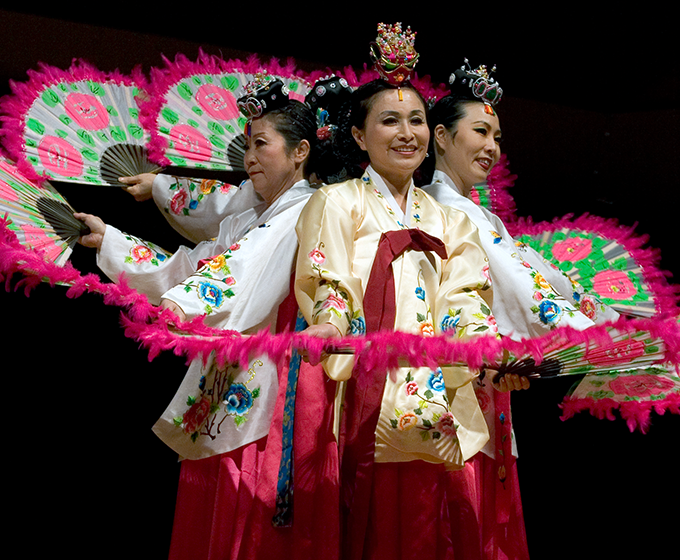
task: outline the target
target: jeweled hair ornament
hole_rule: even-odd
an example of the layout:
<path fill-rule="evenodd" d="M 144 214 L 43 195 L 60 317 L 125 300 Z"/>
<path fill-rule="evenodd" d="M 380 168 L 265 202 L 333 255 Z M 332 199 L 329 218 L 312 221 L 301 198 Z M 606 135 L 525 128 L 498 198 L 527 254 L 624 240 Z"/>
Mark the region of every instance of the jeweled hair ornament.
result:
<path fill-rule="evenodd" d="M 265 113 L 284 106 L 289 103 L 288 89 L 281 80 L 272 77 L 265 74 L 259 74 L 245 86 L 245 94 L 237 100 L 237 104 L 242 114 L 250 120 L 261 116 Z"/>
<path fill-rule="evenodd" d="M 323 78 L 316 82 L 314 86 L 305 99 L 306 104 L 315 112 L 317 124 L 317 137 L 321 140 L 327 139 L 331 137 L 337 127 L 335 121 L 338 113 L 344 102 L 348 100 L 353 89 L 344 78 L 333 75 L 332 76 Z"/>
<path fill-rule="evenodd" d="M 416 35 L 409 26 L 403 31 L 401 21 L 392 25 L 382 23 L 378 24 L 378 34 L 376 40 L 370 44 L 370 55 L 380 76 L 392 85 L 399 86 L 409 80 L 419 57 L 414 46 Z M 399 90 L 400 100 L 402 99 L 401 90 Z"/>
<path fill-rule="evenodd" d="M 478 99 L 484 103 L 486 112 L 492 115 L 495 114 L 494 107 L 502 98 L 503 91 L 499 84 L 491 75 L 496 69 L 495 64 L 489 72 L 485 65 L 481 65 L 473 70 L 469 64 L 468 59 L 464 59 L 465 64 L 451 74 L 449 80 L 450 89 L 452 94 L 458 96 Z"/>

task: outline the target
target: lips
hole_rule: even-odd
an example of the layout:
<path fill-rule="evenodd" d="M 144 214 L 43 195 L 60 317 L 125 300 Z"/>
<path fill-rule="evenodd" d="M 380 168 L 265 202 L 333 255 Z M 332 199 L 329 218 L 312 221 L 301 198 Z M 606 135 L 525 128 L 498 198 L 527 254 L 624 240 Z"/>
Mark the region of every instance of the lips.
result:
<path fill-rule="evenodd" d="M 490 171 L 490 170 L 492 166 L 493 162 L 491 159 L 485 158 L 478 158 L 476 161 L 482 169 L 486 172 Z"/>

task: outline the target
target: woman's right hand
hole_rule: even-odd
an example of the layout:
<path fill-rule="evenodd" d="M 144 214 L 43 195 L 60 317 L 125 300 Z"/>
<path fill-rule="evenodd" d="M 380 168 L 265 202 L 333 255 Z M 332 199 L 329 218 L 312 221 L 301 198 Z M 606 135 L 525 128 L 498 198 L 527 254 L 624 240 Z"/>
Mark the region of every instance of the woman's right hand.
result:
<path fill-rule="evenodd" d="M 144 201 L 152 198 L 152 190 L 153 182 L 157 175 L 153 173 L 144 173 L 134 176 L 119 178 L 119 181 L 125 185 L 123 189 L 134 197 L 136 201 Z"/>
<path fill-rule="evenodd" d="M 333 325 L 329 323 L 323 323 L 325 324 L 311 325 L 301 332 L 302 334 L 312 336 L 319 338 L 341 338 L 341 335 L 338 329 Z M 311 360 L 306 349 L 305 348 L 301 353 L 303 360 L 313 365 L 317 365 L 328 357 L 328 353 L 322 352 L 318 360 Z"/>
<path fill-rule="evenodd" d="M 106 224 L 98 217 L 90 214 L 80 213 L 75 213 L 74 217 L 83 222 L 89 227 L 90 233 L 79 238 L 78 242 L 85 247 L 100 249 L 106 228 Z"/>

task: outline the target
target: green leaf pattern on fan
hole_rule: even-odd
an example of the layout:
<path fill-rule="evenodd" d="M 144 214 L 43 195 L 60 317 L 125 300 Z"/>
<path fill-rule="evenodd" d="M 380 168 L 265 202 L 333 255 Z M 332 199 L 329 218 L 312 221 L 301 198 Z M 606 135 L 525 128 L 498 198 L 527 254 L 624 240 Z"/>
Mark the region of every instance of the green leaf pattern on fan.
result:
<path fill-rule="evenodd" d="M 150 170 L 158 169 L 146 161 L 145 148 L 148 138 L 139 120 L 140 111 L 136 100 L 139 90 L 136 86 L 119 84 L 112 81 L 99 82 L 83 80 L 68 83 L 62 82 L 48 87 L 36 98 L 25 116 L 24 139 L 24 156 L 37 173 L 54 180 L 92 184 L 116 184 L 101 171 L 107 161 L 102 158 L 107 149 L 130 150 L 133 154 L 130 158 L 140 158 L 135 164 L 126 162 L 131 169 Z"/>
<path fill-rule="evenodd" d="M 157 118 L 158 134 L 166 141 L 165 156 L 174 166 L 215 170 L 244 171 L 243 158 L 245 151 L 245 141 L 244 130 L 247 120 L 239 111 L 236 101 L 243 94 L 245 86 L 255 75 L 235 71 L 230 73 L 215 74 L 198 72 L 187 76 L 169 89 L 165 96 L 164 105 L 160 108 Z M 303 100 L 310 86 L 294 79 L 277 76 L 289 87 L 293 99 Z"/>
<path fill-rule="evenodd" d="M 655 311 L 655 302 L 651 291 L 645 281 L 641 268 L 630 253 L 617 241 L 606 238 L 595 232 L 563 229 L 563 230 L 534 235 L 524 235 L 517 237 L 517 241 L 531 246 L 546 259 L 570 278 L 574 286 L 574 296 L 577 302 L 587 293 L 599 298 L 602 302 L 620 312 L 650 317 Z"/>

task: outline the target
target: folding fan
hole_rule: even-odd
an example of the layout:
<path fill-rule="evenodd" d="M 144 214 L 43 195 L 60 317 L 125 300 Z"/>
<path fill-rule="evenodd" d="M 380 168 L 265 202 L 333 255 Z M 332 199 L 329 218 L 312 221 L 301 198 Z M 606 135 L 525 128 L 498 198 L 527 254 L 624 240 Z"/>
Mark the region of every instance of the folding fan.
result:
<path fill-rule="evenodd" d="M 543 352 L 539 362 L 532 357 L 505 352 L 500 365 L 489 367 L 497 372 L 496 378 L 506 374 L 517 374 L 531 378 L 546 378 L 571 375 L 598 374 L 610 374 L 623 369 L 627 370 L 652 366 L 664 361 L 666 346 L 663 339 L 657 338 L 646 331 L 622 332 L 611 328 L 607 330 L 610 340 L 587 340 L 580 342 L 575 342 L 568 337 L 557 335 Z"/>
<path fill-rule="evenodd" d="M 149 149 L 151 159 L 162 165 L 223 171 L 244 171 L 245 142 L 244 129 L 246 120 L 239 111 L 236 101 L 244 92 L 245 85 L 258 74 L 266 74 L 280 79 L 288 87 L 290 98 L 303 101 L 311 88 L 310 84 L 290 67 L 281 67 L 275 63 L 263 64 L 254 59 L 244 63 L 237 60 L 228 61 L 201 53 L 198 60 L 194 62 L 181 55 L 177 56 L 174 62 L 167 61 L 164 69 L 152 68 L 149 101 L 142 104 L 143 112 L 142 119 L 152 136 Z"/>
<path fill-rule="evenodd" d="M 22 175 L 17 168 L 4 158 L 0 158 L 0 217 L 7 219 L 7 228 L 15 233 L 20 243 L 44 255 L 56 264 L 63 265 L 70 255 L 75 244 L 80 236 L 90 233 L 86 225 L 73 217 L 74 210 L 62 196 L 47 182 L 39 186 Z"/>
<path fill-rule="evenodd" d="M 651 285 L 646 281 L 641 264 L 636 259 L 633 253 L 621 241 L 593 229 L 587 230 L 580 227 L 564 225 L 561 229 L 520 235 L 515 239 L 530 246 L 565 273 L 587 293 L 596 296 L 604 303 L 621 313 L 634 316 L 649 317 L 655 314 L 657 305 Z"/>
<path fill-rule="evenodd" d="M 545 340 L 540 359 L 536 359 L 531 351 L 523 348 L 514 352 L 507 350 L 503 351 L 502 359 L 495 361 L 488 360 L 482 369 L 488 369 L 494 376 L 494 381 L 507 374 L 516 374 L 530 378 L 546 378 L 576 375 L 610 373 L 623 369 L 643 368 L 662 363 L 666 358 L 666 344 L 663 339 L 652 335 L 648 331 L 640 330 L 629 332 L 622 331 L 608 326 L 606 333 L 588 338 L 580 337 L 576 339 L 565 331 L 556 328 Z M 335 345 L 324 349 L 329 354 L 355 354 L 355 349 L 349 345 Z M 467 366 L 464 361 L 456 361 L 445 366 Z M 400 367 L 409 367 L 410 363 L 399 358 Z M 365 346 L 368 351 L 372 351 L 370 342 Z M 532 346 L 537 349 L 541 343 L 537 343 Z"/>
<path fill-rule="evenodd" d="M 148 137 L 139 120 L 139 99 L 144 90 L 137 84 L 142 80 L 101 72 L 81 60 L 65 71 L 42 64 L 39 71 L 29 71 L 30 81 L 23 83 L 11 82 L 13 94 L 2 100 L 2 110 L 7 128 L 4 132 L 6 150 L 29 179 L 47 178 L 58 181 L 121 187 L 118 177 L 160 171 L 159 166 L 149 162 L 146 151 Z"/>

